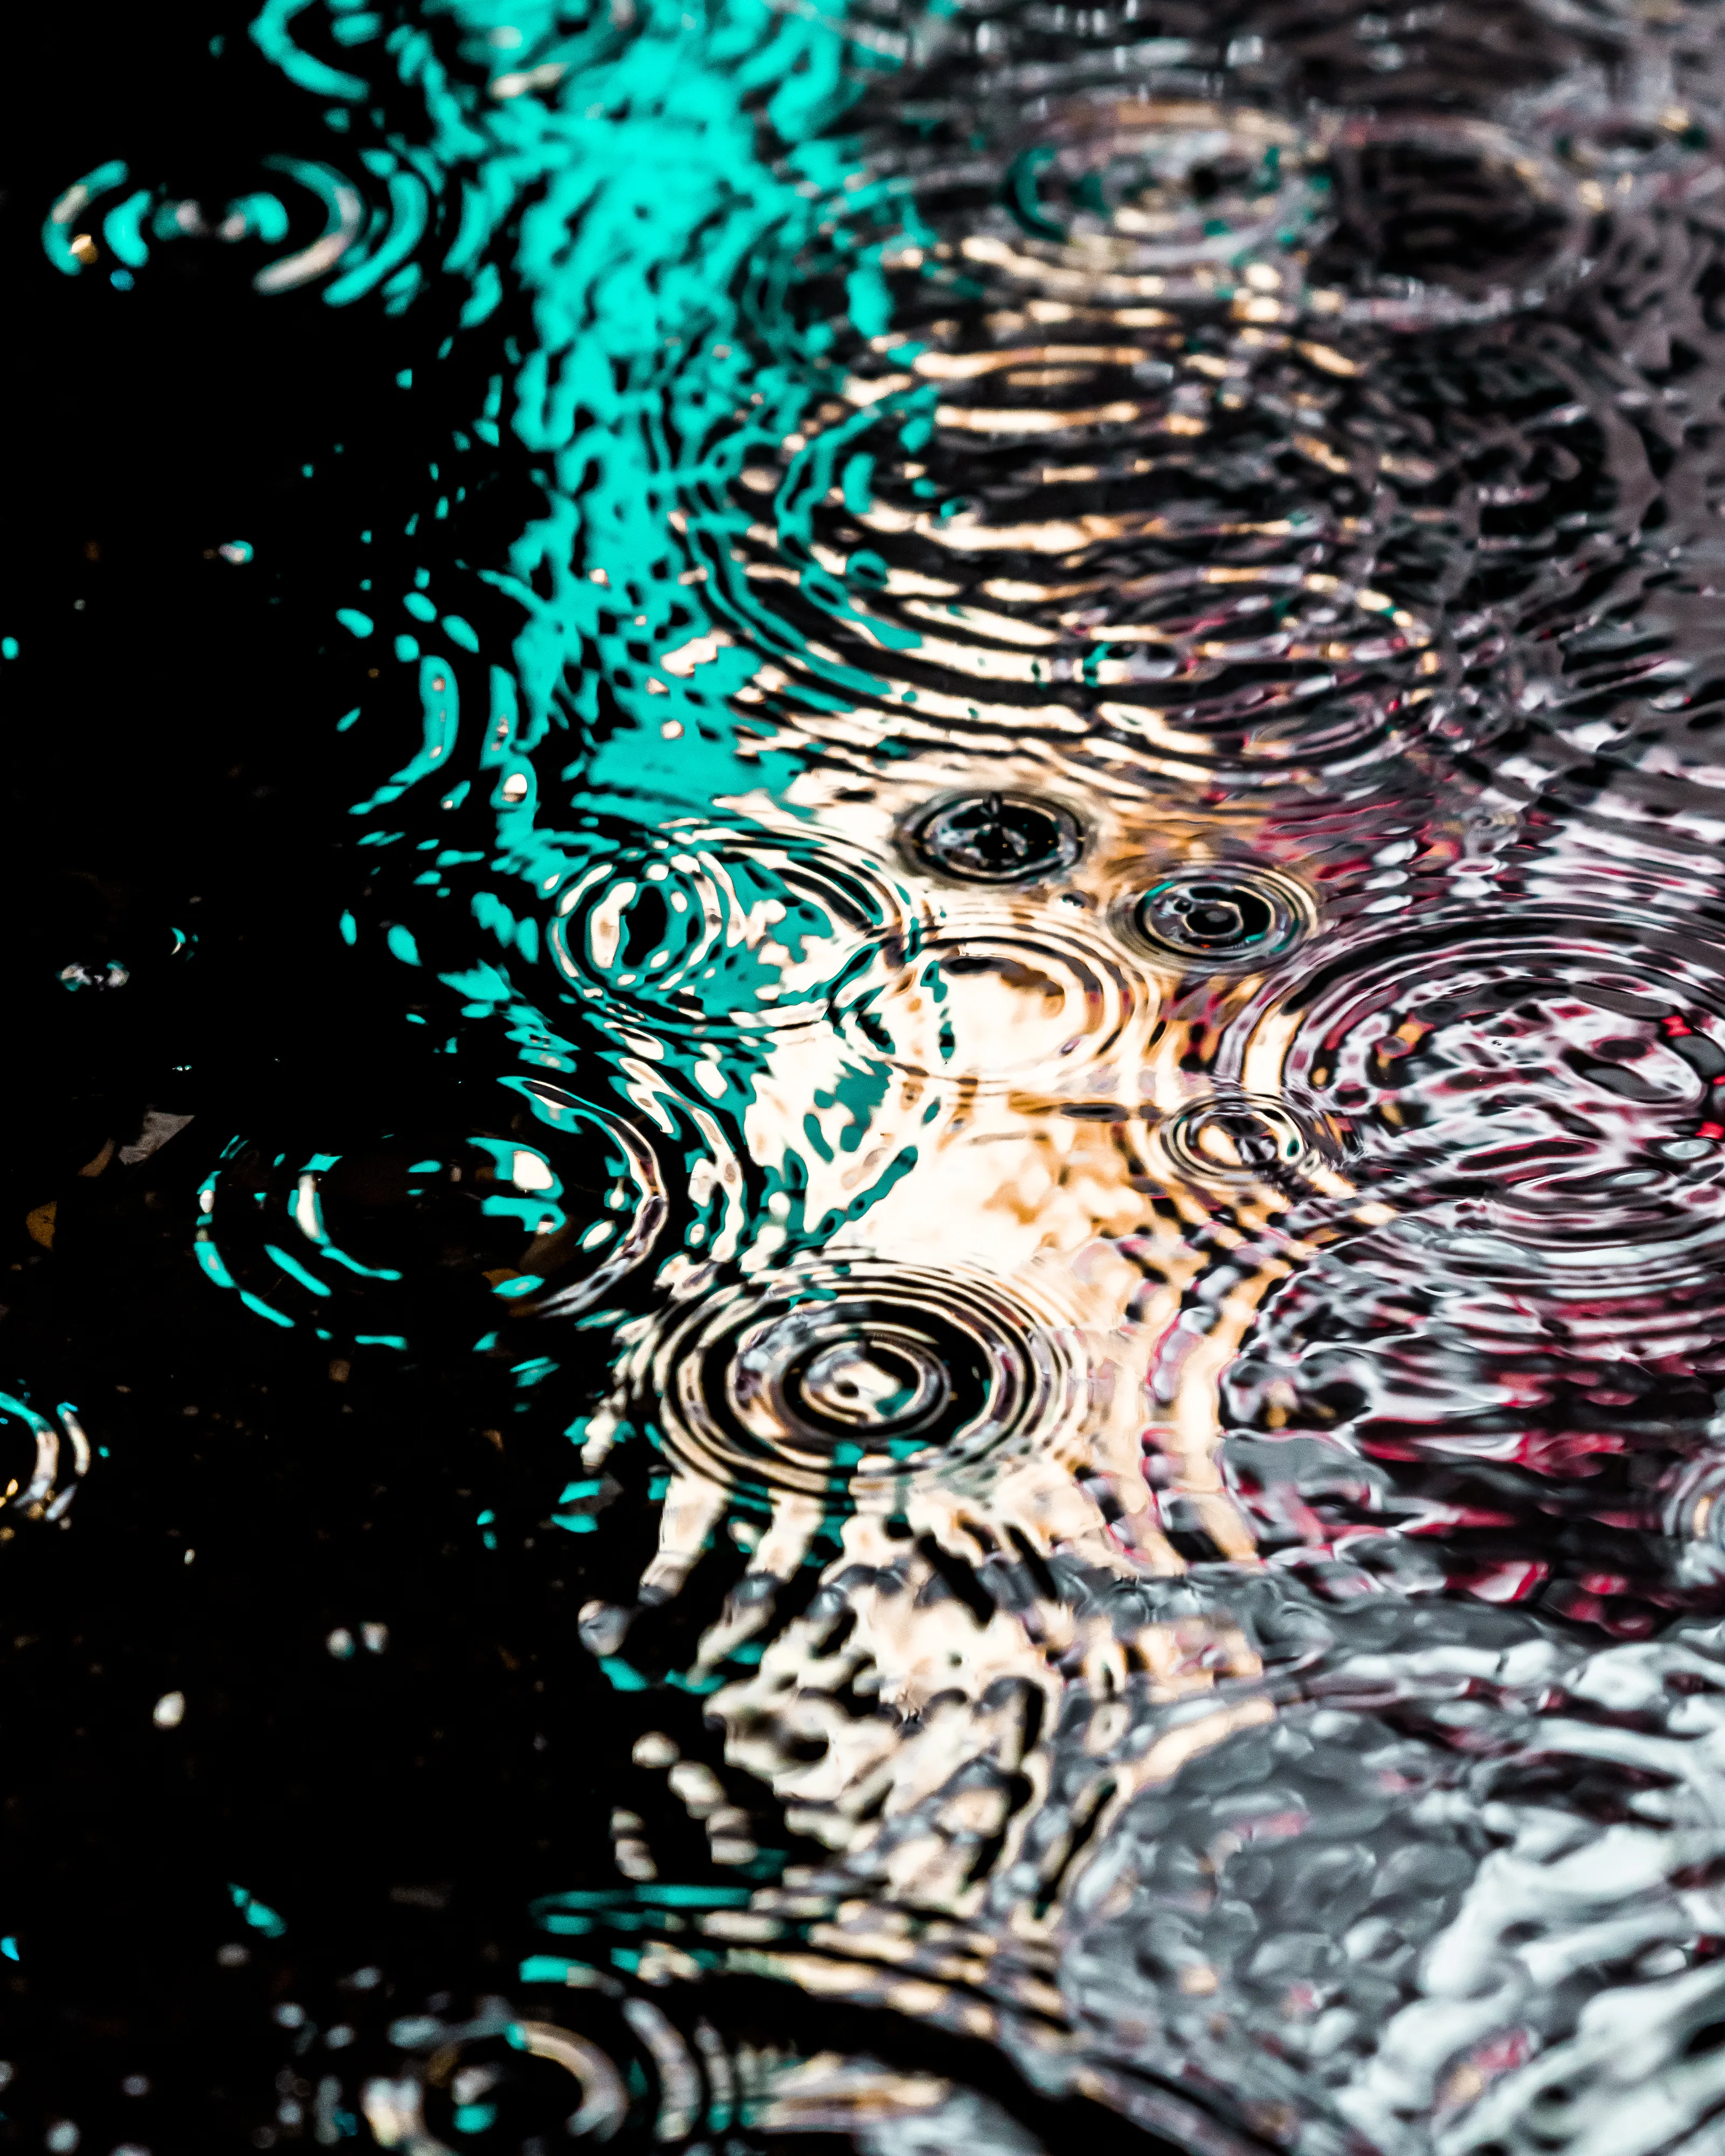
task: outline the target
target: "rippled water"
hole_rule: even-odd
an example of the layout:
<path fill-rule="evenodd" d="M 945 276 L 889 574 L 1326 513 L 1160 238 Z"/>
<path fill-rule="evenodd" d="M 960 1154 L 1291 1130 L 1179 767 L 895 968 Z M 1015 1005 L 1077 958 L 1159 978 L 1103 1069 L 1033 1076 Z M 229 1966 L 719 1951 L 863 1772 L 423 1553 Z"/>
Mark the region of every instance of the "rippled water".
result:
<path fill-rule="evenodd" d="M 55 2152 L 357 2144 L 546 2156 L 568 2142 L 915 2156 L 1114 2146 L 1211 2156 L 1709 2156 L 1725 2137 L 1725 773 L 1711 742 L 1725 710 L 1725 22 L 1710 0 L 1450 0 L 1418 8 L 706 0 L 270 0 L 196 29 L 197 98 L 166 131 L 49 116 L 18 335 L 203 369 L 230 337 L 276 403 L 234 411 L 233 470 L 195 484 L 214 611 L 88 632 L 141 698 L 144 767 L 272 774 L 164 838 L 214 850 L 209 899 L 101 858 L 22 911 L 31 1042 L 82 1074 L 44 1095 L 4 1368 L 18 1847 L 71 1834 L 64 1876 L 8 1870 L 1 2135 Z M 0 678 L 51 742 L 58 630 L 16 598 Z M 192 748 L 141 673 L 199 647 L 219 688 Z M 19 786 L 49 824 L 69 772 L 45 745 Z"/>

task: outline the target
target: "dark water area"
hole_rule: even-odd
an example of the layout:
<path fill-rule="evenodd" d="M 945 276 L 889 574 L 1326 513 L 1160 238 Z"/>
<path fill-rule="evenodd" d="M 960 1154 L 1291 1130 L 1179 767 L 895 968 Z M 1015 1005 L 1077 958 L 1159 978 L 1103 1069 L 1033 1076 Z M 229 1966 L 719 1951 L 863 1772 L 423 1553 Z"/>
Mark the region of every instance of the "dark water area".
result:
<path fill-rule="evenodd" d="M 814 7 L 787 0 L 256 0 L 19 21 L 0 79 L 2 777 L 7 791 L 0 1411 L 0 2143 L 66 2156 L 326 2147 L 547 2156 L 572 2144 L 745 2153 L 1712 2156 L 1725 2145 L 1725 19 L 1702 4 Z"/>

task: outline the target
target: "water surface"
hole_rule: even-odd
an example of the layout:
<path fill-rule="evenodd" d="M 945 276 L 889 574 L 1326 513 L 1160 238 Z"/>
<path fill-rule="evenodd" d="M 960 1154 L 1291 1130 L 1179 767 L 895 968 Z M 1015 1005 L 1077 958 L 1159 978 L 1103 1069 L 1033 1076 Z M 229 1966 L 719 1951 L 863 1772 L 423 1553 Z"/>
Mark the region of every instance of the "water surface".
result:
<path fill-rule="evenodd" d="M 8 1344 L 4 2135 L 55 2153 L 336 2145 L 545 2156 L 570 2143 L 915 2156 L 1098 2146 L 1214 2156 L 1706 2156 L 1725 2133 L 1725 885 L 1720 872 L 1725 28 L 1711 4 L 829 8 L 755 0 L 268 0 L 260 13 L 92 28 L 84 108 L 43 33 L 21 79 L 8 219 L 20 490 L 0 665 L 16 745 L 14 1301 Z"/>

